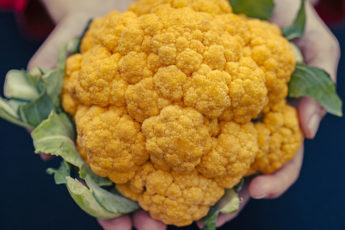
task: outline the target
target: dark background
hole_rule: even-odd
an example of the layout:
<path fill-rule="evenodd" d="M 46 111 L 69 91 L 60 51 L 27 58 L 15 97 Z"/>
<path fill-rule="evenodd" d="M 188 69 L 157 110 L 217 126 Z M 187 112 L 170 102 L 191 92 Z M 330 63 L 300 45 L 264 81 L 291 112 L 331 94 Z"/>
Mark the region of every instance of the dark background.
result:
<path fill-rule="evenodd" d="M 279 199 L 273 200 L 251 201 L 237 219 L 225 225 L 222 229 L 270 230 L 315 229 L 345 230 L 345 137 L 345 120 L 327 115 L 323 122 L 316 140 L 306 142 L 305 158 L 302 171 L 299 179 L 293 187 Z M 71 230 L 78 229 L 101 229 L 95 220 L 80 210 L 70 197 L 65 187 L 55 185 L 53 178 L 45 173 L 46 167 L 57 166 L 58 160 L 54 160 L 47 163 L 42 162 L 38 155 L 33 155 L 33 148 L 29 133 L 0 119 L 0 180 L 0 230 L 31 229 Z M 0 12 L 0 86 L 2 86 L 6 72 L 11 69 L 23 69 L 41 43 L 28 40 L 18 29 L 13 13 Z M 345 58 L 341 59 L 339 70 L 338 81 L 338 91 L 345 102 Z M 342 44 L 342 53 L 345 53 L 345 24 L 331 28 Z M 198 229 L 194 226 L 183 229 Z"/>

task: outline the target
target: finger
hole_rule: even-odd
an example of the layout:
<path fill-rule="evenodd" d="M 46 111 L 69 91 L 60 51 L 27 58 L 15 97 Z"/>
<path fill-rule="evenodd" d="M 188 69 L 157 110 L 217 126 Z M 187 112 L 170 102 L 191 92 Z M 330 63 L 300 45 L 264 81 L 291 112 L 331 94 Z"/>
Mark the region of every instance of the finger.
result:
<path fill-rule="evenodd" d="M 249 186 L 249 192 L 250 196 L 256 199 L 271 198 L 276 198 L 282 195 L 297 179 L 302 165 L 303 157 L 303 147 L 296 153 L 295 157 L 282 168 L 273 174 L 267 175 L 261 175 L 254 178 L 251 182 Z"/>
<path fill-rule="evenodd" d="M 53 157 L 53 156 L 48 154 L 42 153 L 41 152 L 40 156 L 43 161 L 47 161 L 52 159 Z"/>
<path fill-rule="evenodd" d="M 321 121 L 325 115 L 326 113 L 325 109 L 322 106 L 321 107 L 319 103 L 312 99 L 307 97 L 304 97 L 300 99 L 300 100 L 297 107 L 298 109 L 298 113 L 300 124 L 300 126 L 306 138 L 312 139 L 315 137 L 319 127 Z"/>
<path fill-rule="evenodd" d="M 80 35 L 89 19 L 88 15 L 77 13 L 67 17 L 58 24 L 54 30 L 49 36 L 30 61 L 28 65 L 28 69 L 30 70 L 36 67 L 39 67 L 45 69 L 51 69 L 56 67 L 58 54 L 58 49 L 60 45 Z"/>
<path fill-rule="evenodd" d="M 133 214 L 133 223 L 135 228 L 139 230 L 164 230 L 166 229 L 166 225 L 156 220 L 154 220 L 150 217 L 148 213 L 142 210 L 138 211 Z"/>
<path fill-rule="evenodd" d="M 131 230 L 132 228 L 132 223 L 130 217 L 127 215 L 126 215 L 118 218 L 109 220 L 97 219 L 98 223 L 101 225 L 104 230 Z"/>

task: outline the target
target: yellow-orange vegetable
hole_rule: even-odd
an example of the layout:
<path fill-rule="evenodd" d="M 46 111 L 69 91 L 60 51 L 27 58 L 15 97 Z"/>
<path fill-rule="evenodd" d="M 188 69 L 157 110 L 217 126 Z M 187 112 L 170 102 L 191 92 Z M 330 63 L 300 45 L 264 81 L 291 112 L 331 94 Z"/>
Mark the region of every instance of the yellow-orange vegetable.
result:
<path fill-rule="evenodd" d="M 74 117 L 78 133 L 77 142 L 79 152 L 96 174 L 109 178 L 117 184 L 117 188 L 123 195 L 135 200 L 156 219 L 179 226 L 188 225 L 206 215 L 210 207 L 222 197 L 225 188 L 232 188 L 246 175 L 258 172 L 271 173 L 280 168 L 293 157 L 303 141 L 295 109 L 286 104 L 287 86 L 295 66 L 295 58 L 288 41 L 283 38 L 279 28 L 266 22 L 247 18 L 233 14 L 226 0 L 140 0 L 123 13 L 111 12 L 105 17 L 94 20 L 82 42 L 82 52 L 67 59 L 63 99 L 64 109 Z"/>

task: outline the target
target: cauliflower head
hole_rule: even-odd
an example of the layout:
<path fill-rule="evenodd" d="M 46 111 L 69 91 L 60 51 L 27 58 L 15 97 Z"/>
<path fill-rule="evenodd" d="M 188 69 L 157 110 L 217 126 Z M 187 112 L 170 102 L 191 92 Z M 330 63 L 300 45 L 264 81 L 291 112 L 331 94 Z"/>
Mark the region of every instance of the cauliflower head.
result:
<path fill-rule="evenodd" d="M 303 141 L 295 109 L 286 104 L 287 86 L 295 66 L 295 58 L 288 41 L 283 38 L 278 27 L 265 22 L 233 14 L 226 0 L 138 0 L 124 13 L 112 12 L 103 18 L 95 18 L 82 41 L 81 53 L 68 57 L 62 98 L 64 109 L 74 117 L 77 129 L 77 147 L 82 157 L 96 174 L 110 178 L 123 195 L 136 201 L 155 218 L 165 223 L 180 226 L 188 225 L 206 215 L 210 207 L 222 197 L 225 188 L 232 188 L 245 176 L 258 172 L 271 173 L 280 168 L 293 157 Z"/>

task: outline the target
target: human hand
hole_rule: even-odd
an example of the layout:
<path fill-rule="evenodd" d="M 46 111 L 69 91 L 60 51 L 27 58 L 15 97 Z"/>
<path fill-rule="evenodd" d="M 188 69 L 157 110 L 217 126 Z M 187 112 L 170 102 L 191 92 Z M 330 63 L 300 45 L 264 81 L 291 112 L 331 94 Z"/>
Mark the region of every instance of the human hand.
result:
<path fill-rule="evenodd" d="M 334 81 L 336 81 L 337 69 L 340 56 L 340 50 L 338 41 L 322 20 L 317 14 L 309 1 L 306 5 L 307 21 L 305 34 L 303 38 L 296 40 L 296 44 L 301 50 L 305 58 L 305 62 L 309 65 L 321 68 L 327 71 L 331 76 Z M 256 199 L 264 199 L 277 198 L 287 191 L 295 182 L 299 175 L 303 160 L 303 146 L 291 161 L 275 173 L 268 175 L 260 175 L 252 179 L 246 191 L 242 191 L 242 194 L 249 194 L 248 196 L 244 195 L 242 200 L 241 207 L 248 202 L 249 197 Z M 300 122 L 300 126 L 306 138 L 313 139 L 317 133 L 320 123 L 326 112 L 317 102 L 310 98 L 304 97 L 299 100 L 297 104 L 298 115 Z M 275 0 L 275 9 L 271 21 L 281 27 L 288 27 L 292 22 L 300 5 L 301 0 Z M 227 215 L 223 214 L 218 217 L 217 226 L 218 227 L 235 218 L 239 213 Z"/>

